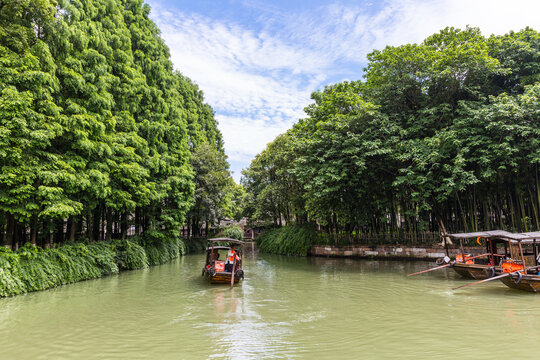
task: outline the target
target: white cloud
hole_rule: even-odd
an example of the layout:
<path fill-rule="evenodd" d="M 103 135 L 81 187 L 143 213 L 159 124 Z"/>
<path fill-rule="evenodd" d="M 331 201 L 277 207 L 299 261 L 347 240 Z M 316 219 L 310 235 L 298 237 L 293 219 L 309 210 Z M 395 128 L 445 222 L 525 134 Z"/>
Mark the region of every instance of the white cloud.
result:
<path fill-rule="evenodd" d="M 260 15 L 257 19 L 257 31 L 253 25 L 210 18 L 202 14 L 186 13 L 179 10 L 165 10 L 157 0 L 152 0 L 152 17 L 161 29 L 163 38 L 170 48 L 172 60 L 176 68 L 196 82 L 205 93 L 205 99 L 214 109 L 224 137 L 226 151 L 231 161 L 248 165 L 250 160 L 280 133 L 285 132 L 298 119 L 303 116 L 303 108 L 310 103 L 309 94 L 323 86 L 325 82 L 360 78 L 366 54 L 375 49 L 381 49 L 386 46 L 417 42 L 447 26 L 463 28 L 467 25 L 480 27 L 484 35 L 505 33 L 511 30 L 519 30 L 528 25 L 538 30 L 540 26 L 540 0 L 516 0 L 511 3 L 506 0 L 388 0 L 380 10 L 336 3 L 317 8 L 308 8 L 300 13 L 291 13 L 272 6 L 243 4 L 247 6 L 254 6 Z M 240 177 L 238 170 L 234 178 Z"/>
<path fill-rule="evenodd" d="M 263 150 L 269 142 L 270 142 L 278 135 L 284 132 L 290 124 L 279 122 L 272 122 L 265 119 L 250 119 L 246 117 L 218 115 L 218 119 L 220 124 L 220 129 L 226 139 L 230 139 L 227 147 L 230 158 L 239 161 L 250 162 L 256 154 Z M 249 128 L 249 132 L 244 130 Z"/>
<path fill-rule="evenodd" d="M 308 104 L 311 91 L 324 79 L 323 69 L 329 65 L 321 55 L 285 42 L 265 32 L 256 33 L 234 24 L 226 24 L 197 15 L 189 16 L 185 14 L 162 11 L 159 6 L 154 6 L 154 18 L 162 31 L 162 36 L 171 50 L 172 61 L 182 73 L 193 79 L 205 93 L 205 99 L 215 110 L 225 141 L 225 148 L 230 160 L 244 162 L 246 167 L 255 154 L 261 151 L 277 135 L 285 131 L 299 118 L 303 116 L 303 107 Z"/>

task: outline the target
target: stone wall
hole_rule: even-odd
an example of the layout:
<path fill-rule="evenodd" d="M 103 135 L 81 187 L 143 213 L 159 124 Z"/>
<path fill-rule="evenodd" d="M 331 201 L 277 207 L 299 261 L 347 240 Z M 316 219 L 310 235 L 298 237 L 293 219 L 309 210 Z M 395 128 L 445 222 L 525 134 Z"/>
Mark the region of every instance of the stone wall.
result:
<path fill-rule="evenodd" d="M 387 258 L 428 259 L 435 259 L 446 256 L 445 250 L 442 246 L 424 247 L 400 246 L 391 246 L 387 245 L 375 246 L 330 246 L 313 246 L 310 251 L 310 256 L 343 257 L 358 257 Z M 486 250 L 482 247 L 464 247 L 465 252 L 474 256 L 482 254 Z M 452 258 L 461 252 L 459 248 L 450 248 L 449 251 Z"/>

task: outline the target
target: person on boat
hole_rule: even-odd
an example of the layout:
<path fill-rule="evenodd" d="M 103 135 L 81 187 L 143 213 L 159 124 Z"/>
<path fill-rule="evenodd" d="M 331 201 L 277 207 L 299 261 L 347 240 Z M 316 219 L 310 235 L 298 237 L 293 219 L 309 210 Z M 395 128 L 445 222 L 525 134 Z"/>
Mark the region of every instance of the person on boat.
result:
<path fill-rule="evenodd" d="M 235 258 L 237 262 L 241 260 L 241 259 L 238 255 L 235 250 L 235 245 L 232 245 L 227 254 L 225 269 L 226 272 L 232 272 L 233 270 L 233 265 L 235 262 Z"/>

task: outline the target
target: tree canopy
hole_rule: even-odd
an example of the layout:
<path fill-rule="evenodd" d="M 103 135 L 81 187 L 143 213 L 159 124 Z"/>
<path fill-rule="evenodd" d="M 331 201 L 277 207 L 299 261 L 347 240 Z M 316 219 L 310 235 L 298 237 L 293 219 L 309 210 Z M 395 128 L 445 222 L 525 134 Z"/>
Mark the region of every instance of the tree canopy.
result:
<path fill-rule="evenodd" d="M 123 237 L 129 232 L 156 238 L 177 238 L 188 219 L 190 210 L 208 196 L 213 202 L 202 210 L 205 220 L 215 222 L 234 200 L 224 195 L 227 187 L 233 187 L 223 148 L 223 141 L 211 107 L 205 103 L 202 91 L 189 79 L 173 69 L 168 48 L 160 37 L 158 28 L 149 17 L 150 7 L 141 0 L 23 0 L 2 2 L 0 16 L 0 221 L 4 243 L 16 246 L 27 241 L 45 244 L 84 237 L 93 240 Z M 213 184 L 216 194 L 198 196 L 204 172 L 219 174 L 220 179 Z M 209 153 L 219 161 L 200 167 Z"/>
<path fill-rule="evenodd" d="M 307 117 L 298 121 L 287 133 L 280 136 L 255 158 L 243 176 L 251 203 L 250 208 L 256 219 L 278 223 L 280 218 L 289 222 L 315 222 L 338 236 L 349 237 L 353 234 L 390 234 L 398 238 L 406 232 L 413 238 L 423 231 L 437 231 L 442 227 L 454 231 L 502 228 L 524 231 L 540 227 L 539 143 L 540 139 L 540 34 L 530 28 L 500 36 L 484 37 L 476 27 L 463 29 L 447 28 L 417 44 L 391 46 L 369 53 L 363 80 L 334 84 L 312 94 L 313 103 L 305 109 Z"/>

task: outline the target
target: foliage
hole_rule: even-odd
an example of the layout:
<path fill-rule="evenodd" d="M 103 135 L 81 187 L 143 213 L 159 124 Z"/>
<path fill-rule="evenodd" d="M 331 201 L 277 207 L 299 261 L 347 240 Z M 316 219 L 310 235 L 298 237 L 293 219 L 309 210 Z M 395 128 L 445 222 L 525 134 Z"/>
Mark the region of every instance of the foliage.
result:
<path fill-rule="evenodd" d="M 148 265 L 160 265 L 187 253 L 185 242 L 182 240 L 169 240 L 161 238 L 162 233 L 156 232 L 152 232 L 146 235 L 144 239 L 139 239 L 138 243 L 143 247 L 147 257 Z M 156 236 L 147 236 L 154 234 Z"/>
<path fill-rule="evenodd" d="M 247 192 L 244 202 L 244 213 L 251 218 L 271 222 L 276 226 L 280 224 L 282 218 L 289 222 L 295 219 L 299 223 L 305 222 L 305 200 L 301 185 L 293 174 L 295 160 L 298 155 L 294 137 L 290 132 L 278 136 L 265 150 L 256 156 L 248 169 L 243 170 L 243 176 L 241 181 Z"/>
<path fill-rule="evenodd" d="M 124 238 L 132 225 L 141 237 L 147 232 L 163 231 L 165 239 L 179 238 L 181 227 L 194 218 L 186 219 L 191 208 L 198 221 L 214 222 L 225 213 L 239 213 L 233 198 L 226 196 L 233 184 L 224 153 L 222 140 L 212 108 L 204 103 L 204 96 L 195 83 L 173 69 L 169 50 L 159 35 L 159 30 L 149 17 L 150 7 L 139 0 L 24 0 L 3 2 L 0 21 L 0 230 L 5 233 L 6 244 L 15 249 L 28 241 L 37 244 L 72 242 L 84 236 L 92 241 Z M 144 264 L 142 257 L 136 267 Z M 124 250 L 139 252 L 136 248 Z"/>
<path fill-rule="evenodd" d="M 312 245 L 316 243 L 317 237 L 316 231 L 311 226 L 302 226 L 292 225 L 265 231 L 257 239 L 257 244 L 261 252 L 285 255 L 302 256 L 306 256 L 308 253 Z"/>
<path fill-rule="evenodd" d="M 185 253 L 190 253 L 188 254 L 197 253 L 201 253 L 205 252 L 207 245 L 207 239 L 205 238 L 192 238 L 194 237 L 187 239 L 184 240 L 185 248 Z"/>
<path fill-rule="evenodd" d="M 144 248 L 138 244 L 134 242 L 127 240 L 118 240 L 113 242 L 116 254 L 115 254 L 118 265 L 120 270 L 127 270 L 140 269 L 148 267 L 148 260 Z"/>
<path fill-rule="evenodd" d="M 195 203 L 188 215 L 191 220 L 191 225 L 195 236 L 200 235 L 199 230 L 202 222 L 205 222 L 207 228 L 212 224 L 219 222 L 219 219 L 224 217 L 223 211 L 226 207 L 227 193 L 234 185 L 228 169 L 229 166 L 226 160 L 226 155 L 208 144 L 203 144 L 195 149 L 191 162 L 195 173 L 195 182 L 196 186 L 195 195 Z"/>
<path fill-rule="evenodd" d="M 244 234 L 242 229 L 238 226 L 230 226 L 225 229 L 224 230 L 222 234 L 223 236 L 228 238 L 235 239 L 242 241 L 244 240 Z"/>
<path fill-rule="evenodd" d="M 305 109 L 308 118 L 299 120 L 287 133 L 278 137 L 253 160 L 242 181 L 247 190 L 249 202 L 246 208 L 255 220 L 270 221 L 279 226 L 284 219 L 287 224 L 316 223 L 337 242 L 350 242 L 377 234 L 399 239 L 405 237 L 415 242 L 423 231 L 471 231 L 497 228 L 521 231 L 540 229 L 539 134 L 540 92 L 540 34 L 530 28 L 500 36 L 483 37 L 478 29 L 468 27 L 463 30 L 447 28 L 427 38 L 423 42 L 376 50 L 369 54 L 364 80 L 334 84 L 312 94 L 313 103 Z"/>
<path fill-rule="evenodd" d="M 162 264 L 175 258 L 184 252 L 184 245 L 182 241 L 161 241 L 151 242 L 140 239 L 118 240 L 110 242 L 105 241 L 86 245 L 81 243 L 65 245 L 61 247 L 49 249 L 44 249 L 27 244 L 16 252 L 10 250 L 4 247 L 0 247 L 0 297 L 10 296 L 32 291 L 37 291 L 75 282 L 116 274 L 121 270 L 140 269 L 152 265 Z"/>

